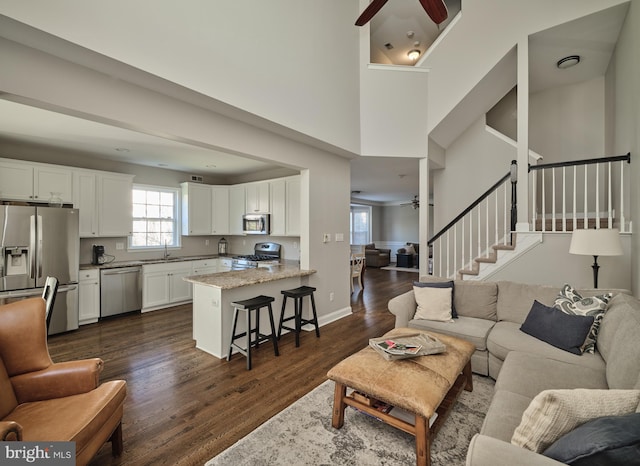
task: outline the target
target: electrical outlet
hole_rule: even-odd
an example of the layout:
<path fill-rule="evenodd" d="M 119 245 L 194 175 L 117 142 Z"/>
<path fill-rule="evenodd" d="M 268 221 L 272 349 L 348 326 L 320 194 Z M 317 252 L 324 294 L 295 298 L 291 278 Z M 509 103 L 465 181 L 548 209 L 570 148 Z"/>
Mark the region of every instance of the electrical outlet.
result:
<path fill-rule="evenodd" d="M 296 249 L 298 249 L 298 243 L 296 242 L 293 243 L 293 248 Z"/>
<path fill-rule="evenodd" d="M 329 295 L 329 299 L 330 301 L 334 301 L 334 292 L 330 292 Z"/>
<path fill-rule="evenodd" d="M 116 250 L 123 250 L 124 248 L 124 243 L 122 242 L 116 242 Z"/>
<path fill-rule="evenodd" d="M 205 239 L 205 246 L 209 246 L 209 239 Z"/>

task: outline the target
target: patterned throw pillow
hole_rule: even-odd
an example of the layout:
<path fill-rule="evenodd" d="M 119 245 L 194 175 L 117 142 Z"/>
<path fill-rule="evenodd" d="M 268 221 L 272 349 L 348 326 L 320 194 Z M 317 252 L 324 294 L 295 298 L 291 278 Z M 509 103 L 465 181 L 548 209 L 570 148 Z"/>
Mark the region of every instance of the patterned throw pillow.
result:
<path fill-rule="evenodd" d="M 570 284 L 565 284 L 562 288 L 554 303 L 554 307 L 568 314 L 572 315 L 593 316 L 594 322 L 589 332 L 581 349 L 581 352 L 594 353 L 598 333 L 602 319 L 608 307 L 609 302 L 613 297 L 612 293 L 590 297 L 582 297 Z"/>

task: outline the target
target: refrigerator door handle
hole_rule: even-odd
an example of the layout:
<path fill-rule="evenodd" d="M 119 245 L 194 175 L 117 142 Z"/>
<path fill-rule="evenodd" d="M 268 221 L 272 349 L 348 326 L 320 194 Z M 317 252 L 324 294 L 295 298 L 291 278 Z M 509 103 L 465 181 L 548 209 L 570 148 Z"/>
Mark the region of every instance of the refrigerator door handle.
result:
<path fill-rule="evenodd" d="M 31 297 L 42 296 L 43 288 L 34 288 L 32 289 L 20 291 L 0 292 L 0 299 L 13 298 L 26 298 Z M 58 293 L 62 293 L 74 290 L 78 288 L 78 285 L 68 285 L 64 286 L 60 286 L 57 291 Z"/>
<path fill-rule="evenodd" d="M 42 216 L 38 215 L 37 222 L 37 255 L 36 253 L 37 259 L 37 278 L 42 278 L 42 253 L 43 227 L 42 222 L 43 224 Z"/>
<path fill-rule="evenodd" d="M 31 279 L 35 279 L 36 265 L 36 228 L 35 215 L 30 215 L 30 246 L 29 255 L 30 253 L 29 262 L 29 275 Z"/>

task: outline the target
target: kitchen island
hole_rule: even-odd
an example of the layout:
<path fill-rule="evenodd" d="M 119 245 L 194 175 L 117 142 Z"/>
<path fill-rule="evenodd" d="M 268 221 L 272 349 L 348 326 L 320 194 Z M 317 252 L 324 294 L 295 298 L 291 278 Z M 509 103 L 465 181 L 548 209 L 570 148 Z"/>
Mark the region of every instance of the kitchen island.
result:
<path fill-rule="evenodd" d="M 278 265 L 210 274 L 185 277 L 184 280 L 193 284 L 193 336 L 197 348 L 221 359 L 227 357 L 233 314 L 232 302 L 252 298 L 259 295 L 273 296 L 276 300 L 272 303 L 275 323 L 279 322 L 283 297 L 280 291 L 308 284 L 308 277 L 317 271 L 300 269 L 297 262 L 292 263 L 286 262 Z M 260 325 L 262 329 L 269 329 L 268 313 L 262 311 Z M 238 332 L 244 331 L 244 319 L 238 319 Z M 305 314 L 308 309 L 305 302 Z M 294 306 L 292 302 L 287 304 Z"/>

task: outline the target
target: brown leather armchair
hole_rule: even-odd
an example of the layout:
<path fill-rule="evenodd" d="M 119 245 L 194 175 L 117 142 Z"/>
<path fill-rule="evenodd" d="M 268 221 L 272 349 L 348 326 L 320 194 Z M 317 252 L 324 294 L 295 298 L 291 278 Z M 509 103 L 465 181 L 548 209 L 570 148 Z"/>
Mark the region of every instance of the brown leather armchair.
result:
<path fill-rule="evenodd" d="M 111 440 L 114 457 L 120 455 L 123 449 L 121 424 L 124 400 L 126 396 L 126 382 L 120 379 L 99 384 L 99 375 L 103 367 L 103 361 L 98 358 L 57 363 L 53 363 L 48 352 L 47 343 L 45 300 L 39 298 L 32 298 L 0 306 L 0 441 L 11 440 L 34 441 L 74 441 L 76 445 L 76 465 L 86 465 L 106 442 Z"/>
<path fill-rule="evenodd" d="M 376 248 L 375 243 L 365 244 L 366 267 L 384 267 L 390 265 L 390 256 L 391 252 L 390 249 Z"/>

